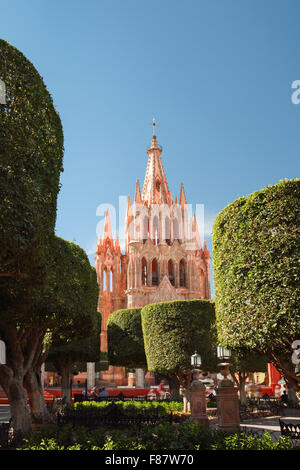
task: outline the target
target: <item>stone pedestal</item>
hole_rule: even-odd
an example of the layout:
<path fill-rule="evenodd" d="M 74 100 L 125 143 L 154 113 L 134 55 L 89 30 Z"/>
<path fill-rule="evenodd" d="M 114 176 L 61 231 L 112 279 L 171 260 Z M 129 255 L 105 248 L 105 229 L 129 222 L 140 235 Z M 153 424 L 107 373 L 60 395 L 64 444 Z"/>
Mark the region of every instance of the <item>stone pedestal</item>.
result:
<path fill-rule="evenodd" d="M 143 369 L 139 368 L 135 369 L 135 376 L 136 388 L 140 389 L 144 389 L 145 387 L 145 374 Z"/>
<path fill-rule="evenodd" d="M 129 372 L 128 375 L 128 387 L 134 387 L 135 385 L 135 374 L 131 372 Z"/>
<path fill-rule="evenodd" d="M 95 363 L 91 362 L 87 362 L 87 389 L 92 389 L 95 385 Z"/>
<path fill-rule="evenodd" d="M 200 380 L 193 380 L 190 387 L 190 394 L 191 420 L 192 421 L 197 424 L 201 424 L 207 426 L 209 425 L 208 418 L 206 412 L 206 398 L 205 387 Z"/>
<path fill-rule="evenodd" d="M 218 427 L 224 429 L 238 429 L 240 425 L 239 405 L 238 398 L 238 390 L 236 386 L 235 388 L 230 380 L 223 380 L 217 388 L 216 392 L 218 415 Z"/>

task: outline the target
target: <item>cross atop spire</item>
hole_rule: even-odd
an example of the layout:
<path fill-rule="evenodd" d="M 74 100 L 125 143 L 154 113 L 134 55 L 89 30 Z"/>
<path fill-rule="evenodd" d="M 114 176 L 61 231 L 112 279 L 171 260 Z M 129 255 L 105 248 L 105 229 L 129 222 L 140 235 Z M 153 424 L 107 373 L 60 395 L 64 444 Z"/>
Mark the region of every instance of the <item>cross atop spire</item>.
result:
<path fill-rule="evenodd" d="M 153 131 L 153 137 L 157 136 L 156 135 L 155 128 L 157 125 L 156 120 L 155 122 L 155 118 L 154 117 L 152 121 Z"/>

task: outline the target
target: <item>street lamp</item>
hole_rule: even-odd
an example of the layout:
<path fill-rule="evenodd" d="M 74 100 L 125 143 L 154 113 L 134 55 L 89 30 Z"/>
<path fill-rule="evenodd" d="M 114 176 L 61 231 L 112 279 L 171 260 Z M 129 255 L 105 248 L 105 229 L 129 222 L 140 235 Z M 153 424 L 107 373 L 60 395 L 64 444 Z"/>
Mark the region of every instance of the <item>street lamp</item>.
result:
<path fill-rule="evenodd" d="M 192 371 L 192 381 L 194 380 L 198 380 L 199 378 L 200 372 L 199 368 L 200 369 L 202 363 L 201 356 L 195 350 L 195 352 L 191 357 L 191 364 L 193 368 Z M 195 373 L 195 378 L 194 376 Z"/>
<path fill-rule="evenodd" d="M 231 356 L 231 350 L 222 346 L 218 345 L 217 348 L 217 355 L 220 360 L 225 361 L 226 361 L 230 360 Z"/>
<path fill-rule="evenodd" d="M 230 371 L 229 367 L 230 365 L 229 361 L 231 357 L 231 350 L 225 347 L 218 345 L 217 348 L 217 355 L 218 357 L 222 362 L 217 365 L 219 365 L 221 369 L 221 373 L 223 377 L 222 383 L 224 380 L 231 383 L 232 383 L 231 380 L 230 380 L 226 378 L 230 375 Z M 225 382 L 222 384 L 225 385 Z M 229 383 L 227 384 L 230 385 Z"/>
<path fill-rule="evenodd" d="M 196 350 L 195 352 L 191 357 L 191 365 L 195 368 L 200 368 L 202 363 L 201 358 L 201 357 L 197 352 Z"/>

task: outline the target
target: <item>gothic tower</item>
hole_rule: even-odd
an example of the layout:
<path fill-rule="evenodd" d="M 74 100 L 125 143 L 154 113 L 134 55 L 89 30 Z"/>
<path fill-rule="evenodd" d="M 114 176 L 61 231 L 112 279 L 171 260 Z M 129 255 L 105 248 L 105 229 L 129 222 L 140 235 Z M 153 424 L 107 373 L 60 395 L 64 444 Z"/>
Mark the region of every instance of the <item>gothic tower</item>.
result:
<path fill-rule="evenodd" d="M 200 298 L 205 299 L 210 298 L 210 284 L 209 265 L 210 255 L 205 241 L 202 250 L 196 217 L 189 214 L 183 183 L 181 186 L 179 203 L 176 197 L 174 202 L 168 185 L 161 158 L 162 150 L 156 139 L 154 120 L 151 146 L 147 149 L 148 160 L 142 192 L 137 179 L 133 204 L 129 195 L 125 228 L 125 253 L 121 254 L 118 237 L 114 243 L 108 213 L 106 215 L 103 239 L 99 238 L 95 259 L 100 290 L 98 308 L 102 315 L 101 350 L 107 351 L 106 325 L 109 314 L 121 308 L 142 306 L 159 301 Z M 115 370 L 114 377 L 121 386 L 124 376 Z"/>

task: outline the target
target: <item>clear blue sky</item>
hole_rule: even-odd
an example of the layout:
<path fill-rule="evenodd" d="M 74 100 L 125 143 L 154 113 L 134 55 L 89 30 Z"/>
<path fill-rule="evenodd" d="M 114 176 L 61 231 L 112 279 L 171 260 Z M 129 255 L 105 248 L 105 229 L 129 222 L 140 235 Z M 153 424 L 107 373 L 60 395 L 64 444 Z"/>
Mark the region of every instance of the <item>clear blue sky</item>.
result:
<path fill-rule="evenodd" d="M 107 203 L 117 206 L 119 195 L 134 194 L 136 177 L 143 183 L 147 160 L 146 148 L 151 139 L 151 121 L 154 116 L 159 123 L 157 137 L 164 150 L 162 156 L 169 186 L 173 195 L 178 195 L 183 180 L 188 203 L 204 203 L 208 225 L 222 208 L 235 199 L 283 179 L 299 177 L 300 106 L 291 102 L 291 83 L 300 78 L 300 2 L 271 0 L 151 0 L 84 0 L 11 0 L 0 2 L 1 37 L 22 51 L 31 61 L 44 79 L 62 119 L 65 139 L 64 173 L 61 178 L 62 187 L 59 195 L 56 233 L 67 240 L 74 240 L 88 252 L 92 263 L 96 239 L 96 226 L 100 219 L 95 210 L 99 204 Z M 209 248 L 212 239 L 207 235 Z"/>

